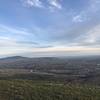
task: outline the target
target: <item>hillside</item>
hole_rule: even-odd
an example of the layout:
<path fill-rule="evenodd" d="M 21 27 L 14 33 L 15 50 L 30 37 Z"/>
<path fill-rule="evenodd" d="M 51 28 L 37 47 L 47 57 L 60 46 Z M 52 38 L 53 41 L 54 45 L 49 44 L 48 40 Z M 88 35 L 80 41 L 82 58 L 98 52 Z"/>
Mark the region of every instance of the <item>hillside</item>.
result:
<path fill-rule="evenodd" d="M 77 85 L 68 84 L 49 82 L 37 81 L 21 80 L 14 80 L 10 81 L 12 80 L 6 81 L 8 80 L 3 80 L 1 81 L 0 82 L 0 100 L 100 100 L 100 87 L 94 86 L 83 85 L 83 86 L 76 84 Z"/>

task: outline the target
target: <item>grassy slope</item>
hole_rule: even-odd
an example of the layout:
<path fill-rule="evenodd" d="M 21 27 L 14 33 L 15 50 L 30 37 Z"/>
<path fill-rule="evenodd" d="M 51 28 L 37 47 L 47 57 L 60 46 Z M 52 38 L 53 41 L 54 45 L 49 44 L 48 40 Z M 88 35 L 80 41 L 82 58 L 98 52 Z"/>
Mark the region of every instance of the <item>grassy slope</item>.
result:
<path fill-rule="evenodd" d="M 100 88 L 95 86 L 89 86 L 85 85 L 83 86 L 79 85 L 75 85 L 67 84 L 67 85 L 59 83 L 49 82 L 32 81 L 30 80 L 0 80 L 0 100 L 100 100 Z"/>

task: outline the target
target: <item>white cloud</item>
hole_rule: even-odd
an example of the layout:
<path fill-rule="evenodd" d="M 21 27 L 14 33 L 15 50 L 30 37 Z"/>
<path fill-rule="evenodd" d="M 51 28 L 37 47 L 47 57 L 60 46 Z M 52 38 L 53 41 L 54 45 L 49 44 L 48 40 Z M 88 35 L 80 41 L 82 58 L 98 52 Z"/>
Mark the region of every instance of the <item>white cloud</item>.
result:
<path fill-rule="evenodd" d="M 72 21 L 75 22 L 83 22 L 84 21 L 82 17 L 82 15 L 77 15 L 73 17 Z"/>
<path fill-rule="evenodd" d="M 88 5 L 89 6 L 87 6 L 82 10 L 79 12 L 78 13 L 75 17 L 75 14 L 72 19 L 73 22 L 82 22 L 90 20 L 94 15 L 100 13 L 97 11 L 100 11 L 100 0 L 89 0 Z M 74 13 L 75 13 L 75 12 L 74 11 Z"/>
<path fill-rule="evenodd" d="M 0 36 L 0 56 L 3 55 L 15 54 L 20 53 L 33 51 L 31 50 L 32 48 L 27 45 L 22 45 L 24 44 L 18 43 L 18 42 L 15 38 L 11 37 L 4 36 Z"/>
<path fill-rule="evenodd" d="M 35 45 L 35 41 L 34 43 L 33 41 L 31 46 L 30 43 L 26 43 L 31 41 L 29 40 L 24 40 L 24 38 L 30 36 L 31 35 L 35 35 L 31 33 L 24 29 L 18 29 L 10 27 L 3 25 L 0 24 L 0 54 L 3 54 L 4 51 L 6 55 L 7 53 L 7 52 L 11 52 L 12 53 L 16 51 L 16 53 L 19 52 L 27 51 L 27 50 L 31 49 L 32 46 Z M 7 49 L 9 51 L 6 52 Z"/>
<path fill-rule="evenodd" d="M 25 6 L 32 7 L 39 7 L 39 8 L 43 7 L 43 5 L 41 1 L 39 0 L 22 0 L 22 2 L 23 2 Z"/>
<path fill-rule="evenodd" d="M 92 10 L 93 11 L 98 11 L 100 8 L 100 0 L 90 0 L 90 7 Z"/>
<path fill-rule="evenodd" d="M 0 48 L 5 48 L 5 47 L 10 48 L 14 47 L 12 48 L 21 47 L 22 47 L 22 44 L 17 43 L 17 39 L 13 38 L 15 37 L 4 36 L 0 36 Z"/>
<path fill-rule="evenodd" d="M 84 40 L 90 43 L 94 43 L 97 44 L 95 43 L 99 44 L 97 42 L 99 41 L 100 43 L 99 39 L 100 41 L 100 25 L 98 25 L 92 29 L 87 33 L 86 40 Z"/>
<path fill-rule="evenodd" d="M 41 0 L 21 0 L 24 6 L 29 7 L 43 8 L 48 9 L 51 11 L 54 11 L 58 9 L 62 9 L 62 6 L 60 2 L 62 0 L 48 0 L 45 2 Z"/>
<path fill-rule="evenodd" d="M 100 48 L 100 25 L 99 25 L 95 26 L 95 27 L 90 29 L 90 30 L 86 32 L 87 33 L 78 38 L 78 40 L 76 44 L 74 45 L 77 45 L 87 47 L 94 47 L 92 48 L 96 47 Z"/>
<path fill-rule="evenodd" d="M 62 5 L 60 4 L 59 0 L 48 0 L 49 4 L 50 4 L 50 8 L 53 8 L 62 9 Z"/>
<path fill-rule="evenodd" d="M 0 24 L 0 33 L 11 33 L 15 34 L 26 35 L 30 34 L 28 31 L 22 28 L 21 30 L 21 28 L 19 29 L 10 27 Z"/>

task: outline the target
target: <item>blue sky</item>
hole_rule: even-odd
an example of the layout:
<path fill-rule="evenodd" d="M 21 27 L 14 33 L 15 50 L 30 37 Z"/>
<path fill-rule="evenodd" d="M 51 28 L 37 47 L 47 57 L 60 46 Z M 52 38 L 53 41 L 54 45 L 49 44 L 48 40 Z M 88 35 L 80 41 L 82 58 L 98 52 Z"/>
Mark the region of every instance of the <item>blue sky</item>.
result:
<path fill-rule="evenodd" d="M 7 56 L 16 55 L 29 56 L 33 57 L 46 56 L 59 56 L 80 55 L 89 55 L 100 54 L 100 0 L 0 0 L 0 57 Z"/>

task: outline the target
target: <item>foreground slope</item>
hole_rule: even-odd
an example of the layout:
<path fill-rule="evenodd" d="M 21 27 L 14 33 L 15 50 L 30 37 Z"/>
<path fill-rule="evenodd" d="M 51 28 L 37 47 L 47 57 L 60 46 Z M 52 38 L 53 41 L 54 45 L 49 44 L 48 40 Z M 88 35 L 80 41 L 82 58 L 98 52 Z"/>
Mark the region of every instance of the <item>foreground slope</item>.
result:
<path fill-rule="evenodd" d="M 0 100 L 100 100 L 100 87 L 84 85 L 85 86 L 78 85 L 66 84 L 50 82 L 45 82 L 47 81 L 43 82 L 36 81 L 22 80 L 1 80 L 0 83 Z"/>

